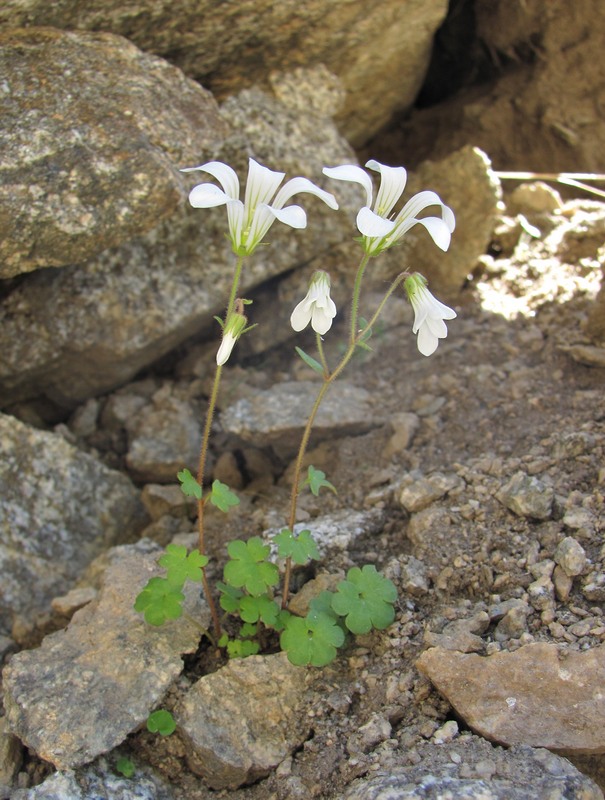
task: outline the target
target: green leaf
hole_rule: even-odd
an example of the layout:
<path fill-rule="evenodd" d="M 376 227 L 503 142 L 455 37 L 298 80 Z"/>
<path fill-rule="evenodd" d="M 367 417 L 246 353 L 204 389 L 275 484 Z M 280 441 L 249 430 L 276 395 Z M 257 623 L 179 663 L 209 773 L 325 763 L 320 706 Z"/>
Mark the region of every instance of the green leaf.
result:
<path fill-rule="evenodd" d="M 295 349 L 297 353 L 304 362 L 312 369 L 319 374 L 323 376 L 324 374 L 324 369 L 320 363 L 316 360 L 303 351 L 300 347 L 296 346 Z"/>
<path fill-rule="evenodd" d="M 278 547 L 278 556 L 285 558 L 291 558 L 294 563 L 300 565 L 306 564 L 310 560 L 318 560 L 320 556 L 318 548 L 309 530 L 303 530 L 296 536 L 288 529 L 283 529 L 280 533 L 275 536 L 274 540 Z"/>
<path fill-rule="evenodd" d="M 247 622 L 240 626 L 239 637 L 243 639 L 252 638 L 256 636 L 258 631 L 258 626 Z"/>
<path fill-rule="evenodd" d="M 125 756 L 118 757 L 116 764 L 116 770 L 125 777 L 130 778 L 134 776 L 135 770 L 135 765 L 133 761 Z"/>
<path fill-rule="evenodd" d="M 280 611 L 279 605 L 265 594 L 260 596 L 247 596 L 243 597 L 240 603 L 240 616 L 243 621 L 247 623 L 257 623 L 259 620 L 268 626 L 272 627 L 276 624 Z"/>
<path fill-rule="evenodd" d="M 219 639 L 217 643 L 218 647 L 222 648 L 227 646 L 229 641 L 229 638 L 227 633 L 223 633 Z"/>
<path fill-rule="evenodd" d="M 332 599 L 332 608 L 336 613 L 345 618 L 346 627 L 354 634 L 363 634 L 368 632 L 373 628 L 380 630 L 387 628 L 394 621 L 394 610 L 393 605 L 397 598 L 397 592 L 394 584 L 379 573 L 373 565 L 366 565 L 361 569 L 354 567 L 348 571 L 346 580 L 340 582 Z"/>
<path fill-rule="evenodd" d="M 233 586 L 227 585 L 218 581 L 216 585 L 221 594 L 219 601 L 221 608 L 225 611 L 232 614 L 239 613 L 240 599 L 245 595 L 241 590 Z"/>
<path fill-rule="evenodd" d="M 185 598 L 183 594 L 179 591 L 180 587 L 176 587 L 165 578 L 153 577 L 146 585 L 136 598 L 134 606 L 136 611 L 144 613 L 145 621 L 154 626 L 161 626 L 166 620 L 179 618 L 182 613 L 182 604 Z"/>
<path fill-rule="evenodd" d="M 248 639 L 236 639 L 234 640 L 230 640 L 227 645 L 227 651 L 230 658 L 245 658 L 251 655 L 256 655 L 259 651 L 260 648 L 258 642 L 252 641 Z"/>
<path fill-rule="evenodd" d="M 301 486 L 309 485 L 311 491 L 314 496 L 318 496 L 321 488 L 324 487 L 332 491 L 336 494 L 337 490 L 330 482 L 326 480 L 326 476 L 324 472 L 315 468 L 309 464 L 307 477 Z"/>
<path fill-rule="evenodd" d="M 227 549 L 231 560 L 226 563 L 224 570 L 224 580 L 236 588 L 244 587 L 248 593 L 254 596 L 258 596 L 266 593 L 268 587 L 277 585 L 279 581 L 279 575 L 277 566 L 267 561 L 270 551 L 270 547 L 263 544 L 260 537 L 253 537 L 246 541 L 238 540 L 230 542 Z"/>
<path fill-rule="evenodd" d="M 185 546 L 170 544 L 166 547 L 166 553 L 157 562 L 167 570 L 167 580 L 174 586 L 182 587 L 187 580 L 198 582 L 202 582 L 202 568 L 206 566 L 209 560 L 207 556 L 201 555 L 197 549 L 188 554 Z"/>
<path fill-rule="evenodd" d="M 185 496 L 192 496 L 199 500 L 202 498 L 202 489 L 200 485 L 187 468 L 177 473 L 177 477 L 181 485 L 181 490 Z"/>
<path fill-rule="evenodd" d="M 226 513 L 230 507 L 238 505 L 240 501 L 236 494 L 231 491 L 228 486 L 217 479 L 213 481 L 210 498 L 211 503 L 222 511 Z"/>
<path fill-rule="evenodd" d="M 166 710 L 161 709 L 155 711 L 148 717 L 147 724 L 147 729 L 153 733 L 159 733 L 163 736 L 169 736 L 176 730 L 176 723 L 172 714 Z"/>
<path fill-rule="evenodd" d="M 343 630 L 337 624 L 333 616 L 323 613 L 317 613 L 303 618 L 292 616 L 287 620 L 286 627 L 280 637 L 280 647 L 285 651 L 290 662 L 296 665 L 324 666 L 332 662 L 337 654 L 337 648 L 343 644 L 345 637 Z"/>

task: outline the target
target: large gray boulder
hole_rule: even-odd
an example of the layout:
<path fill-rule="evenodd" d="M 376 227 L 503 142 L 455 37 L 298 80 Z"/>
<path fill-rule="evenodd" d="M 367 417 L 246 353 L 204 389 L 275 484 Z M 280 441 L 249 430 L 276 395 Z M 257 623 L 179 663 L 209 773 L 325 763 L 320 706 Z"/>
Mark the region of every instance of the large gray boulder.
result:
<path fill-rule="evenodd" d="M 34 429 L 9 416 L 0 415 L 0 595 L 0 632 L 9 633 L 16 614 L 26 617 L 49 610 L 51 599 L 67 591 L 94 557 L 112 545 L 132 539 L 144 524 L 146 517 L 137 490 L 126 476 L 106 467 L 95 458 L 79 451 L 58 435 Z"/>
<path fill-rule="evenodd" d="M 342 80 L 348 98 L 338 118 L 341 129 L 350 140 L 365 141 L 383 125 L 397 109 L 409 108 L 416 98 L 428 65 L 434 34 L 446 15 L 448 0 L 383 0 L 379 3 L 368 3 L 364 0 L 307 0 L 303 3 L 293 0 L 219 3 L 213 0 L 139 0 L 135 6 L 118 0 L 100 0 L 94 3 L 83 3 L 72 0 L 58 4 L 40 0 L 3 0 L 0 9 L 0 27 L 23 25 L 50 25 L 57 28 L 108 31 L 126 36 L 143 50 L 168 58 L 189 76 L 200 80 L 221 99 L 248 86 L 265 83 L 273 70 L 323 63 Z"/>
<path fill-rule="evenodd" d="M 141 52 L 127 40 L 113 35 L 31 28 L 0 33 L 0 85 L 2 89 L 2 114 L 0 118 L 0 279 L 39 268 L 79 263 L 154 226 L 173 213 L 182 197 L 182 180 L 177 168 L 201 158 L 226 130 L 212 96 L 165 61 Z"/>

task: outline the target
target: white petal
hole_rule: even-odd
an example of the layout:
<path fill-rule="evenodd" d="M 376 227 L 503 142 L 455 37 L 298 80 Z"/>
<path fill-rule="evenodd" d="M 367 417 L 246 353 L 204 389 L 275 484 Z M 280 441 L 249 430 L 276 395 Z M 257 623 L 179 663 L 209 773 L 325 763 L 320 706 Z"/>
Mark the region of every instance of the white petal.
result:
<path fill-rule="evenodd" d="M 215 184 L 204 183 L 194 187 L 189 194 L 189 201 L 192 206 L 196 208 L 208 208 L 223 205 L 229 201 L 228 195 Z"/>
<path fill-rule="evenodd" d="M 451 208 L 443 204 L 442 209 L 442 217 L 449 229 L 451 233 L 454 231 L 456 226 L 454 213 Z"/>
<path fill-rule="evenodd" d="M 325 309 L 321 308 L 316 304 L 313 310 L 311 323 L 314 331 L 321 335 L 325 335 L 332 325 L 333 316 L 330 315 Z"/>
<path fill-rule="evenodd" d="M 239 182 L 236 172 L 229 166 L 221 162 L 209 162 L 198 167 L 184 169 L 180 171 L 186 172 L 199 170 L 208 173 L 218 180 L 228 197 L 232 199 L 239 199 Z"/>
<path fill-rule="evenodd" d="M 293 329 L 298 332 L 303 330 L 308 325 L 311 320 L 312 314 L 312 304 L 306 296 L 300 303 L 298 303 L 291 315 L 290 322 Z"/>
<path fill-rule="evenodd" d="M 302 177 L 298 177 L 290 180 L 280 189 L 272 205 L 274 209 L 281 209 L 292 196 L 299 193 L 310 193 L 318 197 L 330 207 L 335 210 L 338 209 L 338 203 L 333 195 L 317 186 L 308 179 Z"/>
<path fill-rule="evenodd" d="M 447 338 L 447 327 L 444 321 L 440 318 L 436 318 L 428 317 L 425 324 L 425 328 L 427 326 L 431 333 L 438 338 Z"/>
<path fill-rule="evenodd" d="M 251 215 L 259 204 L 263 203 L 267 203 L 271 200 L 285 176 L 285 173 L 273 171 L 257 163 L 254 159 L 249 158 L 249 169 L 245 194 L 245 205 L 247 214 Z"/>
<path fill-rule="evenodd" d="M 237 251 L 242 244 L 244 217 L 244 204 L 239 200 L 227 202 L 227 210 L 230 235 L 233 247 Z"/>
<path fill-rule="evenodd" d="M 302 229 L 306 227 L 307 223 L 307 219 L 306 214 L 303 208 L 296 205 L 281 209 L 270 206 L 268 207 L 268 211 L 274 215 L 279 221 L 293 228 Z"/>
<path fill-rule="evenodd" d="M 422 303 L 416 303 L 412 301 L 413 308 L 415 313 L 415 317 L 412 329 L 415 335 L 419 330 L 425 323 L 428 315 L 428 310 L 426 304 Z"/>
<path fill-rule="evenodd" d="M 355 165 L 344 165 L 330 168 L 327 167 L 322 170 L 325 175 L 334 179 L 352 182 L 360 184 L 366 190 L 366 206 L 372 206 L 373 187 L 371 178 L 363 169 Z"/>
<path fill-rule="evenodd" d="M 423 225 L 437 246 L 445 252 L 448 250 L 451 240 L 451 232 L 448 226 L 442 219 L 434 217 L 428 217 L 416 220 L 416 223 Z"/>
<path fill-rule="evenodd" d="M 222 366 L 229 358 L 234 346 L 236 339 L 231 334 L 227 333 L 223 337 L 221 344 L 217 353 L 216 360 L 217 365 Z"/>
<path fill-rule="evenodd" d="M 365 166 L 379 172 L 381 176 L 381 180 L 373 210 L 380 216 L 387 217 L 396 203 L 399 199 L 404 191 L 407 180 L 407 173 L 404 167 L 397 167 L 395 168 L 384 165 L 374 160 L 369 160 Z"/>
<path fill-rule="evenodd" d="M 392 232 L 395 226 L 395 222 L 381 217 L 376 214 L 368 207 L 364 207 L 358 212 L 357 219 L 357 228 L 363 235 L 372 238 L 385 236 Z"/>
<path fill-rule="evenodd" d="M 439 301 L 436 298 L 432 297 L 432 306 L 430 312 L 430 316 L 433 318 L 439 318 L 449 320 L 456 318 L 457 316 L 456 312 L 452 309 Z"/>
<path fill-rule="evenodd" d="M 417 341 L 418 350 L 425 356 L 429 356 L 433 354 L 437 348 L 439 340 L 436 336 L 434 336 L 428 327 L 425 325 L 420 328 L 418 332 Z"/>

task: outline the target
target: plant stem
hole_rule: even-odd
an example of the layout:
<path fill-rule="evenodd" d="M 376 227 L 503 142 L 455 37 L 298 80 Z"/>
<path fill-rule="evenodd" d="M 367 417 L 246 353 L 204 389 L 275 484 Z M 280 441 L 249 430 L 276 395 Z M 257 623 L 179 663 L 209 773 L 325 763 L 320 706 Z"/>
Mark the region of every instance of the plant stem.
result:
<path fill-rule="evenodd" d="M 352 357 L 358 344 L 368 329 L 374 325 L 381 313 L 388 299 L 399 285 L 408 277 L 408 272 L 402 272 L 395 278 L 368 324 L 361 331 L 357 331 L 357 320 L 361 282 L 365 268 L 370 257 L 365 254 L 358 269 L 353 293 L 351 335 L 349 346 L 340 362 L 333 372 L 329 374 L 320 336 L 317 336 L 318 346 L 321 362 L 325 370 L 323 383 L 313 405 L 304 430 L 295 464 L 290 503 L 290 510 L 288 524 L 289 530 L 293 533 L 295 524 L 303 461 L 310 438 L 312 427 L 319 408 L 331 384 L 344 369 Z M 282 608 L 286 608 L 288 603 L 291 572 L 291 558 L 287 558 L 285 568 L 282 601 Z"/>
<path fill-rule="evenodd" d="M 217 365 L 205 419 L 197 471 L 197 481 L 202 490 L 210 436 L 222 371 L 222 365 Z M 214 633 L 217 641 L 220 637 L 221 633 L 220 618 L 210 588 L 205 567 L 202 567 L 202 583 L 205 596 L 212 616 Z M 239 256 L 236 263 L 229 299 L 225 316 L 225 322 L 233 311 L 235 305 L 243 261 L 243 257 Z M 204 513 L 205 499 L 199 497 L 197 504 L 198 528 L 198 549 L 201 555 L 205 555 L 204 523 Z"/>

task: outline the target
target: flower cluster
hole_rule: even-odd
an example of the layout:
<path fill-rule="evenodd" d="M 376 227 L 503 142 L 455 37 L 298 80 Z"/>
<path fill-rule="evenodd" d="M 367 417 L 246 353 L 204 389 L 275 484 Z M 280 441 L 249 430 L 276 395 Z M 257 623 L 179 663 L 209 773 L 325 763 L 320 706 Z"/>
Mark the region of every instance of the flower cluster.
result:
<path fill-rule="evenodd" d="M 233 250 L 240 257 L 252 254 L 261 243 L 276 219 L 293 228 L 304 229 L 307 223 L 305 211 L 298 205 L 285 205 L 295 194 L 308 193 L 315 195 L 335 211 L 339 206 L 334 196 L 303 177 L 292 178 L 278 191 L 286 173 L 272 171 L 250 158 L 244 201 L 239 200 L 240 187 L 237 175 L 229 165 L 215 161 L 181 171 L 186 172 L 199 171 L 209 174 L 221 185 L 202 183 L 194 187 L 189 194 L 190 205 L 199 208 L 227 205 L 229 235 Z M 380 184 L 374 200 L 374 190 L 371 176 L 357 165 L 345 165 L 322 169 L 329 179 L 358 183 L 365 191 L 366 201 L 357 214 L 356 223 L 366 257 L 375 256 L 396 244 L 415 225 L 422 225 L 439 248 L 447 252 L 455 226 L 454 213 L 433 190 L 419 192 L 406 202 L 398 213 L 392 212 L 405 190 L 408 175 L 403 167 L 391 167 L 370 159 L 365 166 L 380 174 Z M 456 312 L 433 297 L 423 276 L 416 273 L 405 278 L 404 287 L 415 314 L 413 329 L 420 353 L 428 357 L 436 350 L 439 340 L 448 336 L 444 320 L 456 318 Z M 312 277 L 307 295 L 293 310 L 290 321 L 294 331 L 301 331 L 309 324 L 318 335 L 323 336 L 329 330 L 336 315 L 336 307 L 330 296 L 330 278 L 326 272 L 318 269 Z M 238 338 L 246 329 L 246 317 L 233 310 L 223 324 L 223 338 L 217 356 L 217 362 L 220 366 L 227 361 Z M 429 207 L 437 207 L 440 216 L 418 216 Z"/>

